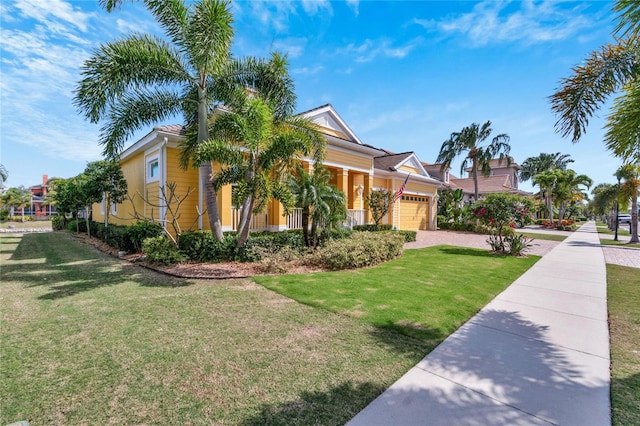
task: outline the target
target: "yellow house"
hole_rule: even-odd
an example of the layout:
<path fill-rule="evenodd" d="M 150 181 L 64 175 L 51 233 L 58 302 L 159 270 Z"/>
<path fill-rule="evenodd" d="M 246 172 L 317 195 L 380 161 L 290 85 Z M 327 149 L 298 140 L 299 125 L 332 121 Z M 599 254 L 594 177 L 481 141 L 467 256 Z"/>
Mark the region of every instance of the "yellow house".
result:
<path fill-rule="evenodd" d="M 334 109 L 332 105 L 328 104 L 299 114 L 316 124 L 325 137 L 327 144 L 324 165 L 332 174 L 331 183 L 346 193 L 348 214 L 347 225 L 363 224 L 372 222 L 366 201 L 367 194 L 374 190 L 384 189 L 395 192 L 407 181 L 403 194 L 394 204 L 392 211 L 383 219 L 383 223 L 392 225 L 395 229 L 408 230 L 436 230 L 437 190 L 442 186 L 442 182 L 430 176 L 413 152 L 397 154 L 362 143 Z M 171 125 L 157 127 L 122 153 L 120 161 L 124 176 L 128 183 L 129 200 L 112 208 L 108 221 L 118 224 L 129 224 L 145 217 L 161 223 L 170 232 L 203 229 L 210 229 L 205 209 L 203 186 L 197 169 L 182 170 L 179 166 L 179 143 L 183 138 L 181 125 Z M 301 212 L 297 210 L 284 217 L 282 205 L 272 201 L 264 212 L 253 216 L 252 229 L 276 231 L 301 228 Z M 237 229 L 239 213 L 231 203 L 232 186 L 228 185 L 218 190 L 218 202 L 223 230 L 229 231 Z M 97 221 L 104 220 L 104 205 L 95 205 L 93 209 L 93 218 Z M 168 189 L 170 185 L 175 186 L 173 192 Z M 311 159 L 306 157 L 305 162 L 311 164 Z"/>

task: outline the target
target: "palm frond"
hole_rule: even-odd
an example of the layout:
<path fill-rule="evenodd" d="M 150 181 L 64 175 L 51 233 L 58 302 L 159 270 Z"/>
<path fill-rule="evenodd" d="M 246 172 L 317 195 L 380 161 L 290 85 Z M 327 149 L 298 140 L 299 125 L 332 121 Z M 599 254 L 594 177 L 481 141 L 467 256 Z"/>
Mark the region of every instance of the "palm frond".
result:
<path fill-rule="evenodd" d="M 145 35 L 133 35 L 125 39 L 100 46 L 93 56 L 84 63 L 81 73 L 82 77 L 74 93 L 74 105 L 92 122 L 96 123 L 107 113 L 111 103 L 123 96 L 134 87 L 143 87 L 149 85 L 179 85 L 189 81 L 189 76 L 181 59 L 179 53 L 164 41 L 157 37 Z"/>
<path fill-rule="evenodd" d="M 108 158 L 116 158 L 123 148 L 128 137 L 132 136 L 135 131 L 145 126 L 152 125 L 181 112 L 182 102 L 179 93 L 170 91 L 156 90 L 135 90 L 127 93 L 121 97 L 116 105 L 111 108 L 106 122 L 100 131 L 99 143 L 104 146 L 103 154 Z"/>
<path fill-rule="evenodd" d="M 607 97 L 621 88 L 637 75 L 638 69 L 638 57 L 637 50 L 630 45 L 627 40 L 621 40 L 619 44 L 606 44 L 598 51 L 593 52 L 584 64 L 573 68 L 573 76 L 560 80 L 560 86 L 550 98 L 552 109 L 559 118 L 555 125 L 557 131 L 564 137 L 571 135 L 573 142 L 577 142 L 585 132 L 590 118 L 602 105 Z"/>
<path fill-rule="evenodd" d="M 623 94 L 615 99 L 605 127 L 606 131 L 604 141 L 606 146 L 615 156 L 620 158 L 625 162 L 640 164 L 640 83 L 634 81 L 633 84 L 626 86 Z"/>
<path fill-rule="evenodd" d="M 174 43 L 180 46 L 184 46 L 187 26 L 188 22 L 189 8 L 185 5 L 183 0 L 143 0 L 147 7 Z"/>
<path fill-rule="evenodd" d="M 233 17 L 230 10 L 230 5 L 227 1 L 211 0 L 200 0 L 195 6 L 194 12 L 190 17 L 186 31 L 185 45 L 193 64 L 201 76 L 218 75 L 228 61 L 233 35 Z"/>

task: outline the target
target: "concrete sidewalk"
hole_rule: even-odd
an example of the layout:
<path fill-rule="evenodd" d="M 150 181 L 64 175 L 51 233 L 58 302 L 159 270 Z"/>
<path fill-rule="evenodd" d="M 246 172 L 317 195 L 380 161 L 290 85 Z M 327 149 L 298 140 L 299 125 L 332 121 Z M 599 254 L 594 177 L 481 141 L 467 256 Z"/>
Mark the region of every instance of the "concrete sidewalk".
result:
<path fill-rule="evenodd" d="M 588 222 L 545 256 L 483 309 L 349 422 L 347 426 L 396 425 L 532 425 L 544 424 L 573 425 L 610 425 L 610 379 L 609 338 L 607 320 L 605 261 L 594 222 Z"/>

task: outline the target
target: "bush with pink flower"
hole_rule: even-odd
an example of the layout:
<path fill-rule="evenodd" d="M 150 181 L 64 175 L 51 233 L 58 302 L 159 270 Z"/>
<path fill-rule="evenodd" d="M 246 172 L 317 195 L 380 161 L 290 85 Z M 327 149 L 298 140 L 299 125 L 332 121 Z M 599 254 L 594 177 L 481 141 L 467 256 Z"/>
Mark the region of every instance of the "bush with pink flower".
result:
<path fill-rule="evenodd" d="M 481 224 L 486 226 L 491 230 L 490 235 L 487 241 L 494 252 L 521 255 L 526 247 L 521 250 L 512 250 L 511 245 L 518 246 L 527 246 L 528 243 L 524 244 L 514 241 L 515 237 L 512 228 L 520 227 L 533 222 L 531 212 L 533 212 L 534 204 L 533 200 L 525 197 L 504 193 L 496 193 L 488 195 L 474 204 L 471 210 L 472 214 L 478 219 Z M 516 237 L 520 240 L 522 237 Z"/>

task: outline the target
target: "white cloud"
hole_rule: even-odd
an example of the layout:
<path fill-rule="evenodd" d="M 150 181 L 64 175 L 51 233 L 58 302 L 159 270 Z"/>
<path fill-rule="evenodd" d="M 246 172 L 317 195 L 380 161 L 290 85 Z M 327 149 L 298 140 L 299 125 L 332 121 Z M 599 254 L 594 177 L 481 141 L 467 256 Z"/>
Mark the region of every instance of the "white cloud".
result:
<path fill-rule="evenodd" d="M 285 39 L 279 40 L 273 42 L 273 49 L 284 52 L 288 54 L 289 58 L 295 58 L 301 56 L 304 52 L 305 47 L 307 43 L 307 39 L 303 38 L 289 38 Z"/>
<path fill-rule="evenodd" d="M 317 65 L 312 67 L 308 67 L 296 68 L 292 70 L 292 74 L 296 74 L 308 76 L 315 75 L 325 69 L 322 65 Z"/>
<path fill-rule="evenodd" d="M 323 10 L 325 10 L 330 14 L 334 13 L 331 4 L 328 0 L 302 0 L 302 6 L 305 12 L 309 15 L 314 15 Z"/>
<path fill-rule="evenodd" d="M 353 10 L 355 16 L 357 17 L 359 14 L 359 0 L 346 0 L 347 5 Z"/>
<path fill-rule="evenodd" d="M 356 62 L 362 63 L 371 61 L 379 57 L 402 58 L 406 57 L 413 49 L 417 47 L 422 40 L 420 37 L 407 41 L 403 46 L 393 46 L 391 41 L 386 39 L 373 40 L 367 39 L 359 45 L 351 43 L 344 48 L 337 50 L 341 53 L 354 58 Z"/>
<path fill-rule="evenodd" d="M 71 25 L 83 32 L 87 32 L 87 22 L 92 16 L 92 14 L 79 11 L 74 9 L 71 4 L 61 0 L 17 0 L 14 6 L 21 11 L 22 16 L 40 21 L 50 26 L 55 26 L 60 24 L 54 20 L 63 21 L 65 25 Z"/>
<path fill-rule="evenodd" d="M 436 21 L 432 20 L 416 19 L 413 22 L 429 30 L 436 30 L 446 34 L 461 34 L 467 36 L 473 45 L 482 46 L 493 43 L 510 42 L 520 42 L 527 45 L 570 38 L 582 30 L 592 27 L 594 22 L 582 14 L 583 5 L 567 6 L 554 1 L 535 2 L 531 0 L 521 2 L 499 1 L 485 1 L 475 4 L 472 11 L 453 18 Z"/>

